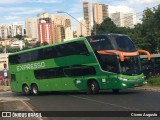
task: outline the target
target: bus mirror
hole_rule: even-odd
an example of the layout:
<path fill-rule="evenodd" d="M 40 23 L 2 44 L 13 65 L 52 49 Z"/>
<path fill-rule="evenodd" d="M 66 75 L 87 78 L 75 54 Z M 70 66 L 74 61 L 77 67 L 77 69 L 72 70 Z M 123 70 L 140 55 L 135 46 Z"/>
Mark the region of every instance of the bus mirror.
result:
<path fill-rule="evenodd" d="M 139 53 L 143 53 L 147 54 L 148 60 L 151 60 L 151 56 L 149 52 L 145 50 L 138 50 Z"/>

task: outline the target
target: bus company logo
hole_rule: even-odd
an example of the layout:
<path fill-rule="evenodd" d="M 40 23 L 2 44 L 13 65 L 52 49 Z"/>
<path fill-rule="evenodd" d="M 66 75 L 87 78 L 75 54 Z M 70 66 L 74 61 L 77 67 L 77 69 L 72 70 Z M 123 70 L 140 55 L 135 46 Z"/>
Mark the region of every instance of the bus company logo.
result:
<path fill-rule="evenodd" d="M 17 71 L 30 70 L 42 68 L 46 67 L 45 66 L 45 62 L 38 62 L 36 63 L 29 64 L 23 65 L 21 65 L 17 66 Z"/>
<path fill-rule="evenodd" d="M 89 42 L 92 43 L 98 42 L 105 41 L 105 39 L 98 39 L 96 40 L 90 39 Z"/>

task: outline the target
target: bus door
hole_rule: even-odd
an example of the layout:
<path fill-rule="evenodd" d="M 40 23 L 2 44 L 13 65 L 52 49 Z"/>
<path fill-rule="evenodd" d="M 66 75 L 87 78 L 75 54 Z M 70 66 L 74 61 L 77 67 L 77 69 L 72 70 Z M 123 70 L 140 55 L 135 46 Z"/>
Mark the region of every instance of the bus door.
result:
<path fill-rule="evenodd" d="M 18 86 L 18 82 L 17 77 L 15 74 L 11 74 L 10 77 L 10 84 L 12 87 L 11 86 L 12 91 L 17 91 Z"/>

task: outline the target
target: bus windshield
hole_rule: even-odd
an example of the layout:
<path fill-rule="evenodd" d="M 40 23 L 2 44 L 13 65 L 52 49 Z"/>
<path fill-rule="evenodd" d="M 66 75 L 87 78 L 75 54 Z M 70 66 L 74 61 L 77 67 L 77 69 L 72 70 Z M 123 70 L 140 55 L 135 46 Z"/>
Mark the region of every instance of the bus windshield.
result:
<path fill-rule="evenodd" d="M 126 56 L 124 57 L 124 61 L 121 61 L 118 55 L 114 54 L 107 54 L 107 53 L 102 54 L 97 51 L 114 50 L 127 53 L 128 51 L 128 53 L 132 52 L 136 52 L 137 50 L 130 38 L 128 36 L 124 35 L 110 34 L 112 35 L 102 35 L 92 36 L 87 37 L 87 39 L 89 42 L 100 64 L 101 68 L 105 71 L 121 74 L 128 75 L 135 75 L 143 73 L 141 72 L 140 59 L 138 55 L 130 56 Z"/>
<path fill-rule="evenodd" d="M 103 50 L 118 50 L 124 52 L 135 52 L 136 50 L 136 49 L 133 43 L 129 37 L 125 35 L 116 35 L 112 34 L 114 35 L 102 35 L 94 36 L 90 37 L 92 36 L 87 37 L 88 40 L 91 46 L 94 51 Z"/>
<path fill-rule="evenodd" d="M 140 62 L 139 56 L 132 56 L 130 57 L 125 57 L 124 61 L 120 61 L 119 59 L 120 67 L 120 73 L 126 75 L 135 75 L 143 73 L 142 72 Z"/>

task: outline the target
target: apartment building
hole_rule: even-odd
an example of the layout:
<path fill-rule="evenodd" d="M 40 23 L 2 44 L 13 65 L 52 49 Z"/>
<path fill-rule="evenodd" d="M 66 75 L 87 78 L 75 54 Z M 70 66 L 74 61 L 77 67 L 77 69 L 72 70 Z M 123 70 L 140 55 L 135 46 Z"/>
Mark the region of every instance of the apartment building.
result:
<path fill-rule="evenodd" d="M 112 13 L 111 16 L 112 21 L 119 27 L 128 27 L 133 28 L 136 23 L 136 14 L 135 16 L 134 12 L 125 13 L 119 12 L 115 12 L 117 13 Z"/>
<path fill-rule="evenodd" d="M 25 21 L 26 35 L 28 38 L 34 39 L 38 39 L 38 19 L 36 18 L 27 18 Z"/>
<path fill-rule="evenodd" d="M 26 19 L 26 33 L 28 37 L 34 38 L 33 36 L 33 32 L 30 31 L 34 31 L 36 37 L 36 28 L 37 30 L 37 40 L 41 42 L 42 43 L 46 41 L 47 42 L 50 44 L 60 42 L 65 40 L 63 39 L 72 39 L 73 37 L 73 31 L 71 29 L 71 21 L 67 17 L 63 17 L 45 12 L 46 13 L 38 14 L 36 18 L 30 19 Z M 34 29 L 33 29 L 32 25 L 33 26 L 34 24 Z M 36 23 L 37 25 L 37 26 L 35 25 Z M 37 24 L 36 22 L 37 20 Z"/>
<path fill-rule="evenodd" d="M 86 23 L 87 32 L 87 36 L 91 35 L 91 24 L 90 11 L 90 4 L 89 0 L 83 0 L 83 17 Z"/>
<path fill-rule="evenodd" d="M 84 36 L 88 36 L 87 29 L 88 28 L 84 26 L 88 26 L 86 24 L 86 22 L 83 18 L 81 21 L 80 19 L 80 23 L 78 23 L 76 27 L 77 31 L 77 37 Z"/>
<path fill-rule="evenodd" d="M 102 4 L 93 3 L 92 5 L 93 17 L 93 21 L 94 25 L 97 24 L 101 24 L 104 20 L 105 19 L 108 17 L 108 5 Z"/>

